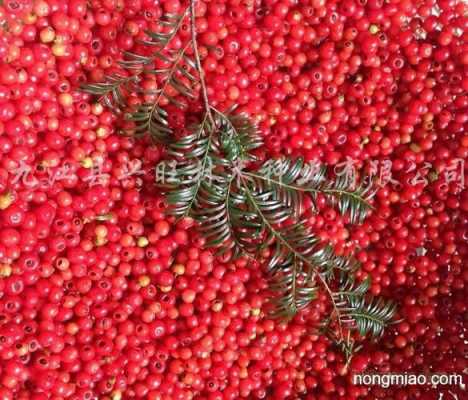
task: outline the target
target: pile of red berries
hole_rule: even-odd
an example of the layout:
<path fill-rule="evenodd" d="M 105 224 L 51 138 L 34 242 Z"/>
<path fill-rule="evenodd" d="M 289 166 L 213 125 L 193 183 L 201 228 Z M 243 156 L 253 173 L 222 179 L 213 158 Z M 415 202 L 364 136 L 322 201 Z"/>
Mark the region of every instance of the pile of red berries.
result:
<path fill-rule="evenodd" d="M 221 110 L 234 104 L 257 120 L 266 141 L 265 156 L 292 155 L 338 167 L 350 162 L 360 172 L 381 178 L 372 215 L 361 225 L 352 228 L 334 210 L 323 207 L 318 215 L 310 216 L 310 225 L 342 255 L 354 251 L 362 265 L 358 276 L 372 278 L 371 292 L 393 298 L 399 305 L 398 321 L 377 344 L 365 342 L 350 364 L 332 341 L 314 329 L 330 311 L 324 295 L 289 322 L 270 319 L 263 309 L 268 300 L 268 286 L 260 268 L 244 258 L 232 262 L 204 248 L 189 219 L 177 221 L 166 216 L 163 200 L 154 186 L 153 168 L 164 150 L 148 140 L 118 135 L 119 119 L 79 88 L 83 82 L 100 82 L 113 71 L 123 51 L 136 50 L 145 30 L 155 30 L 162 13 L 180 14 L 187 5 L 179 0 L 3 0 L 0 7 L 0 400 L 240 399 L 438 399 L 440 394 L 467 398 L 464 386 L 383 388 L 353 385 L 352 375 L 359 372 L 466 373 L 467 364 L 467 323 L 468 195 L 465 186 L 468 150 L 468 79 L 467 4 L 456 0 L 224 0 L 196 2 L 196 26 L 210 100 Z M 173 44 L 179 47 L 188 31 L 182 27 Z M 187 115 L 174 111 L 178 123 L 183 127 Z M 144 87 L 154 87 L 155 81 L 147 80 Z"/>

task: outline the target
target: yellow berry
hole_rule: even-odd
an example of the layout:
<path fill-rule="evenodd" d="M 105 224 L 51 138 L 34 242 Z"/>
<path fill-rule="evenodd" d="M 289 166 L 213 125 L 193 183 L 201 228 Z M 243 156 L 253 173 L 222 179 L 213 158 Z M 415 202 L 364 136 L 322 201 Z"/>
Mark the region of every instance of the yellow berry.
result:
<path fill-rule="evenodd" d="M 221 310 L 223 307 L 223 303 L 220 301 L 215 301 L 212 306 L 212 308 L 211 306 L 212 311 L 217 312 L 221 311 Z"/>
<path fill-rule="evenodd" d="M 373 35 L 377 34 L 380 30 L 378 26 L 374 24 L 371 24 L 369 27 L 369 32 Z"/>
<path fill-rule="evenodd" d="M 91 110 L 92 114 L 96 115 L 100 115 L 104 111 L 104 107 L 99 103 L 96 103 L 91 106 Z"/>
<path fill-rule="evenodd" d="M 114 390 L 111 394 L 111 399 L 114 400 L 121 400 L 122 398 L 122 394 L 120 390 Z"/>
<path fill-rule="evenodd" d="M 99 127 L 96 131 L 96 136 L 100 138 L 104 138 L 109 135 L 107 134 L 109 133 L 107 128 L 103 127 Z"/>
<path fill-rule="evenodd" d="M 66 53 L 66 46 L 63 44 L 59 43 L 55 43 L 52 47 L 52 52 L 54 56 L 59 57 L 63 57 Z"/>
<path fill-rule="evenodd" d="M 139 237 L 137 241 L 137 246 L 140 247 L 144 247 L 148 246 L 149 242 L 147 238 L 145 237 Z"/>
<path fill-rule="evenodd" d="M 108 232 L 108 230 L 106 226 L 104 225 L 97 225 L 95 229 L 95 233 L 98 238 L 104 238 L 107 236 Z"/>
<path fill-rule="evenodd" d="M 81 165 L 85 168 L 89 169 L 93 167 L 94 163 L 92 158 L 90 157 L 86 157 L 81 161 Z"/>
<path fill-rule="evenodd" d="M 140 287 L 148 287 L 146 286 L 150 285 L 151 281 L 150 277 L 146 275 L 144 275 L 139 277 L 138 282 Z"/>
<path fill-rule="evenodd" d="M 9 277 L 12 273 L 12 269 L 10 265 L 8 264 L 0 264 L 0 277 Z"/>
<path fill-rule="evenodd" d="M 65 329 L 67 333 L 71 335 L 75 335 L 78 333 L 79 329 L 79 327 L 77 323 L 72 322 L 67 324 Z"/>
<path fill-rule="evenodd" d="M 12 194 L 9 192 L 6 193 L 1 195 L 0 196 L 0 210 L 4 210 L 8 208 L 13 202 L 14 199 Z"/>
<path fill-rule="evenodd" d="M 253 308 L 251 311 L 251 315 L 257 317 L 255 316 L 259 316 L 261 312 L 261 309 L 257 308 Z"/>
<path fill-rule="evenodd" d="M 73 103 L 73 98 L 71 94 L 67 93 L 61 93 L 58 97 L 58 101 L 61 106 L 66 107 L 70 107 Z"/>
<path fill-rule="evenodd" d="M 185 266 L 181 264 L 175 264 L 172 268 L 173 271 L 175 275 L 183 275 L 185 272 Z"/>
<path fill-rule="evenodd" d="M 185 289 L 182 293 L 182 298 L 183 302 L 188 303 L 193 303 L 195 299 L 196 295 L 196 292 L 193 290 L 189 289 Z"/>

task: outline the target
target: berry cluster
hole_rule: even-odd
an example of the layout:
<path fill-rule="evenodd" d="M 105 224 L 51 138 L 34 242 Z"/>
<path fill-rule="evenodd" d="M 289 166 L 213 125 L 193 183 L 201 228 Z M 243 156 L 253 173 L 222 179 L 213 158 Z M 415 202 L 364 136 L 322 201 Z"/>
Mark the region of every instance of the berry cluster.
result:
<path fill-rule="evenodd" d="M 457 0 L 337 0 L 195 1 L 196 29 L 209 100 L 220 111 L 234 106 L 256 120 L 267 145 L 258 152 L 264 158 L 286 155 L 339 167 L 350 160 L 360 175 L 374 174 L 373 165 L 388 165 L 387 178 L 374 197 L 373 212 L 360 226 L 349 226 L 349 220 L 319 200 L 319 213 L 309 216 L 310 227 L 340 255 L 354 251 L 361 265 L 357 279 L 371 278 L 371 294 L 391 296 L 399 305 L 397 321 L 377 344 L 355 337 L 363 345 L 349 363 L 340 346 L 316 328 L 331 310 L 326 295 L 321 295 L 289 322 L 272 318 L 264 311 L 270 295 L 267 280 L 259 265 L 246 257 L 233 261 L 206 248 L 189 218 L 177 221 L 165 213 L 165 203 L 154 183 L 154 166 L 164 155 L 164 148 L 149 139 L 118 134 L 127 123 L 79 88 L 84 83 L 98 83 L 119 70 L 123 52 L 142 50 L 147 31 L 160 32 L 162 14 L 181 14 L 188 5 L 178 0 L 3 0 L 0 13 L 0 400 L 73 400 L 310 399 L 438 399 L 438 393 L 466 397 L 463 387 L 394 387 L 389 389 L 353 385 L 352 374 L 365 371 L 463 374 L 467 367 L 466 320 L 466 261 L 468 257 L 468 195 L 464 180 L 467 169 L 468 82 L 467 5 Z M 175 131 L 182 136 L 193 115 L 200 111 L 200 102 L 194 99 L 185 113 L 165 102 Z M 180 49 L 190 31 L 188 19 L 172 39 L 172 49 Z M 157 77 L 146 76 L 140 83 L 147 91 L 158 87 Z"/>

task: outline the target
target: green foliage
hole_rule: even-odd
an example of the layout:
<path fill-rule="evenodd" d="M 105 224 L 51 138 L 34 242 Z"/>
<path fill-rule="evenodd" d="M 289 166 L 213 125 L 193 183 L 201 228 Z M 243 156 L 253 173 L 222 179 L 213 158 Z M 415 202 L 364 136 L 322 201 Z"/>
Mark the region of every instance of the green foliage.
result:
<path fill-rule="evenodd" d="M 378 337 L 382 335 L 386 326 L 390 324 L 396 311 L 396 305 L 392 302 L 366 295 L 370 285 L 369 278 L 356 285 L 352 276 L 347 276 L 336 293 L 334 293 L 335 301 L 339 310 L 339 317 L 342 323 L 350 328 L 355 329 L 363 336 L 369 334 L 373 337 Z"/>
<path fill-rule="evenodd" d="M 375 298 L 371 297 L 369 301 L 362 297 L 350 297 L 350 307 L 345 315 L 352 318 L 355 322 L 358 330 L 361 335 L 364 336 L 369 333 L 373 337 L 378 337 L 382 335 L 386 326 L 391 322 L 396 310 L 396 305 L 390 301 L 386 301 L 381 298 Z"/>
<path fill-rule="evenodd" d="M 268 247 L 270 254 L 266 267 L 271 283 L 271 290 L 275 295 L 272 302 L 274 316 L 290 318 L 314 300 L 320 285 L 327 285 L 335 311 L 333 321 L 350 329 L 355 329 L 362 335 L 380 336 L 385 326 L 389 324 L 395 312 L 393 304 L 367 296 L 369 281 L 354 284 L 353 275 L 360 265 L 354 258 L 335 255 L 332 246 L 323 245 L 308 226 L 302 211 L 305 195 L 314 198 L 321 194 L 343 214 L 347 214 L 353 222 L 362 220 L 370 209 L 369 198 L 363 197 L 364 190 L 345 186 L 342 179 L 330 180 L 324 168 L 317 168 L 313 174 L 302 159 L 280 159 L 257 164 L 253 150 L 262 144 L 255 127 L 248 118 L 242 115 L 223 114 L 214 110 L 214 124 L 210 123 L 206 115 L 201 124 L 192 127 L 187 136 L 169 145 L 170 159 L 162 162 L 157 166 L 157 180 L 166 197 L 171 213 L 178 217 L 191 216 L 199 221 L 199 231 L 206 239 L 208 246 L 222 252 L 231 251 L 233 256 L 248 255 L 253 258 L 258 258 L 261 251 Z M 336 292 L 330 289 L 338 277 L 343 282 Z"/>
<path fill-rule="evenodd" d="M 306 163 L 300 158 L 294 160 L 283 158 L 282 159 L 270 160 L 260 169 L 258 174 L 250 173 L 251 177 L 263 181 L 258 183 L 260 185 L 266 185 L 278 192 L 277 196 L 284 196 L 284 200 L 292 207 L 298 207 L 302 202 L 304 193 L 309 194 L 313 205 L 319 194 L 324 195 L 329 203 L 337 207 L 343 215 L 349 212 L 350 223 L 357 223 L 363 220 L 372 207 L 368 201 L 367 198 L 370 193 L 369 187 L 359 186 L 353 189 L 344 174 L 336 176 L 333 180 L 326 179 L 326 168 L 316 163 Z"/>
<path fill-rule="evenodd" d="M 270 288 L 279 295 L 272 300 L 274 306 L 272 315 L 276 317 L 288 319 L 292 317 L 299 311 L 307 306 L 311 301 L 315 299 L 318 291 L 318 287 L 311 280 L 307 278 L 307 272 L 303 270 L 304 263 L 294 257 L 289 263 L 284 263 L 280 272 L 273 275 Z"/>
<path fill-rule="evenodd" d="M 186 98 L 193 100 L 197 97 L 197 88 L 200 84 L 200 77 L 194 60 L 188 53 L 189 48 L 193 48 L 193 42 L 189 41 L 179 50 L 172 49 L 170 44 L 186 18 L 187 12 L 181 15 L 165 14 L 159 22 L 162 28 L 161 32 L 146 31 L 146 38 L 140 42 L 151 50 L 148 54 L 140 54 L 129 52 L 123 52 L 123 58 L 119 63 L 122 72 L 107 76 L 103 83 L 93 83 L 82 85 L 82 91 L 98 96 L 104 104 L 118 113 L 123 113 L 125 120 L 133 122 L 134 126 L 129 132 L 137 136 L 148 134 L 157 142 L 168 144 L 173 133 L 169 125 L 167 112 L 162 108 L 161 103 L 163 99 L 179 108 L 184 109 L 186 104 L 181 99 Z M 150 75 L 156 75 L 158 86 L 153 89 L 143 89 L 139 83 Z M 155 100 L 130 107 L 126 99 L 142 95 L 149 96 Z"/>
<path fill-rule="evenodd" d="M 236 252 L 241 249 L 236 245 L 236 239 L 233 235 L 232 216 L 228 211 L 232 203 L 230 192 L 235 175 L 235 171 L 228 168 L 232 165 L 244 163 L 251 159 L 250 151 L 258 147 L 260 142 L 255 127 L 246 123 L 247 119 L 234 115 L 225 115 L 218 112 L 214 112 L 213 124 L 206 114 L 200 124 L 193 126 L 190 134 L 181 139 L 170 144 L 168 154 L 173 158 L 162 162 L 156 166 L 156 179 L 161 188 L 166 194 L 171 213 L 177 217 L 192 216 L 201 222 L 200 229 L 206 238 L 208 246 L 218 248 L 221 252 L 231 248 Z"/>
<path fill-rule="evenodd" d="M 170 213 L 178 218 L 190 216 L 197 220 L 200 234 L 206 239 L 206 246 L 232 257 L 246 256 L 260 260 L 265 251 L 269 252 L 266 268 L 272 294 L 272 316 L 289 319 L 312 302 L 320 290 L 325 290 L 329 296 L 332 312 L 323 325 L 331 338 L 350 356 L 357 348 L 350 332 L 355 331 L 361 335 L 380 336 L 395 314 L 395 305 L 367 295 L 370 281 L 355 283 L 354 274 L 360 265 L 354 258 L 336 255 L 332 247 L 321 243 L 309 226 L 304 214 L 304 204 L 311 204 L 312 210 L 318 211 L 318 198 L 322 196 L 343 215 L 348 215 L 350 223 L 361 223 L 372 208 L 370 188 L 349 182 L 346 176 L 329 172 L 323 166 L 307 163 L 302 159 L 281 158 L 262 162 L 255 157 L 256 151 L 263 143 L 255 125 L 248 116 L 230 111 L 222 113 L 209 103 L 196 41 L 194 5 L 191 1 L 189 9 L 191 37 L 179 50 L 173 50 L 170 44 L 187 15 L 187 11 L 180 16 L 166 15 L 160 20 L 161 32 L 146 32 L 147 36 L 141 43 L 151 50 L 146 54 L 125 53 L 121 62 L 122 74 L 108 76 L 105 82 L 84 85 L 83 90 L 98 96 L 108 106 L 134 124 L 133 135 L 149 134 L 158 142 L 166 144 L 167 158 L 156 166 L 156 182 L 165 196 Z M 188 127 L 185 137 L 176 139 L 168 122 L 168 114 L 160 100 L 183 109 L 187 101 L 202 97 L 204 109 L 200 122 Z M 148 74 L 157 76 L 158 87 L 146 92 L 139 84 Z M 128 97 L 151 99 L 137 106 L 128 107 Z"/>

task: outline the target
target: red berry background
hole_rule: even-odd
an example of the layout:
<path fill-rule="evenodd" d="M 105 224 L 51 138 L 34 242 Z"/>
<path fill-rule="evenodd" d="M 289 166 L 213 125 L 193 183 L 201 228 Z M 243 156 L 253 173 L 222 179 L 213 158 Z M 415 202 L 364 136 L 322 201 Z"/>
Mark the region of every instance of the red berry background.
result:
<path fill-rule="evenodd" d="M 393 298 L 399 305 L 397 321 L 379 342 L 361 341 L 362 347 L 347 366 L 341 351 L 315 328 L 330 311 L 324 295 L 289 322 L 269 318 L 264 309 L 269 299 L 268 285 L 261 268 L 244 258 L 232 262 L 204 248 L 189 218 L 178 222 L 166 215 L 163 199 L 154 185 L 154 167 L 164 152 L 147 137 L 137 138 L 118 134 L 125 122 L 79 88 L 82 83 L 102 82 L 115 69 L 123 51 L 138 50 L 144 30 L 156 29 L 162 13 L 180 14 L 188 5 L 178 0 L 2 0 L 0 7 L 0 400 L 241 399 L 468 399 L 466 388 L 459 385 L 389 387 L 353 385 L 354 372 L 458 373 L 466 379 L 468 349 L 465 334 L 467 320 L 468 198 L 465 180 L 468 150 L 468 78 L 467 5 L 457 0 L 225 0 L 196 2 L 196 30 L 211 103 L 223 111 L 234 104 L 257 121 L 266 143 L 262 156 L 291 155 L 338 167 L 350 161 L 360 174 L 373 174 L 382 179 L 372 213 L 361 225 L 349 227 L 346 220 L 325 204 L 309 221 L 322 239 L 333 244 L 338 254 L 355 253 L 362 264 L 357 277 L 372 277 L 371 293 Z M 181 132 L 201 106 L 195 100 L 186 113 L 169 107 L 173 126 Z M 172 45 L 180 48 L 189 29 L 182 26 Z M 142 83 L 147 90 L 156 86 L 156 80 L 147 79 Z"/>

